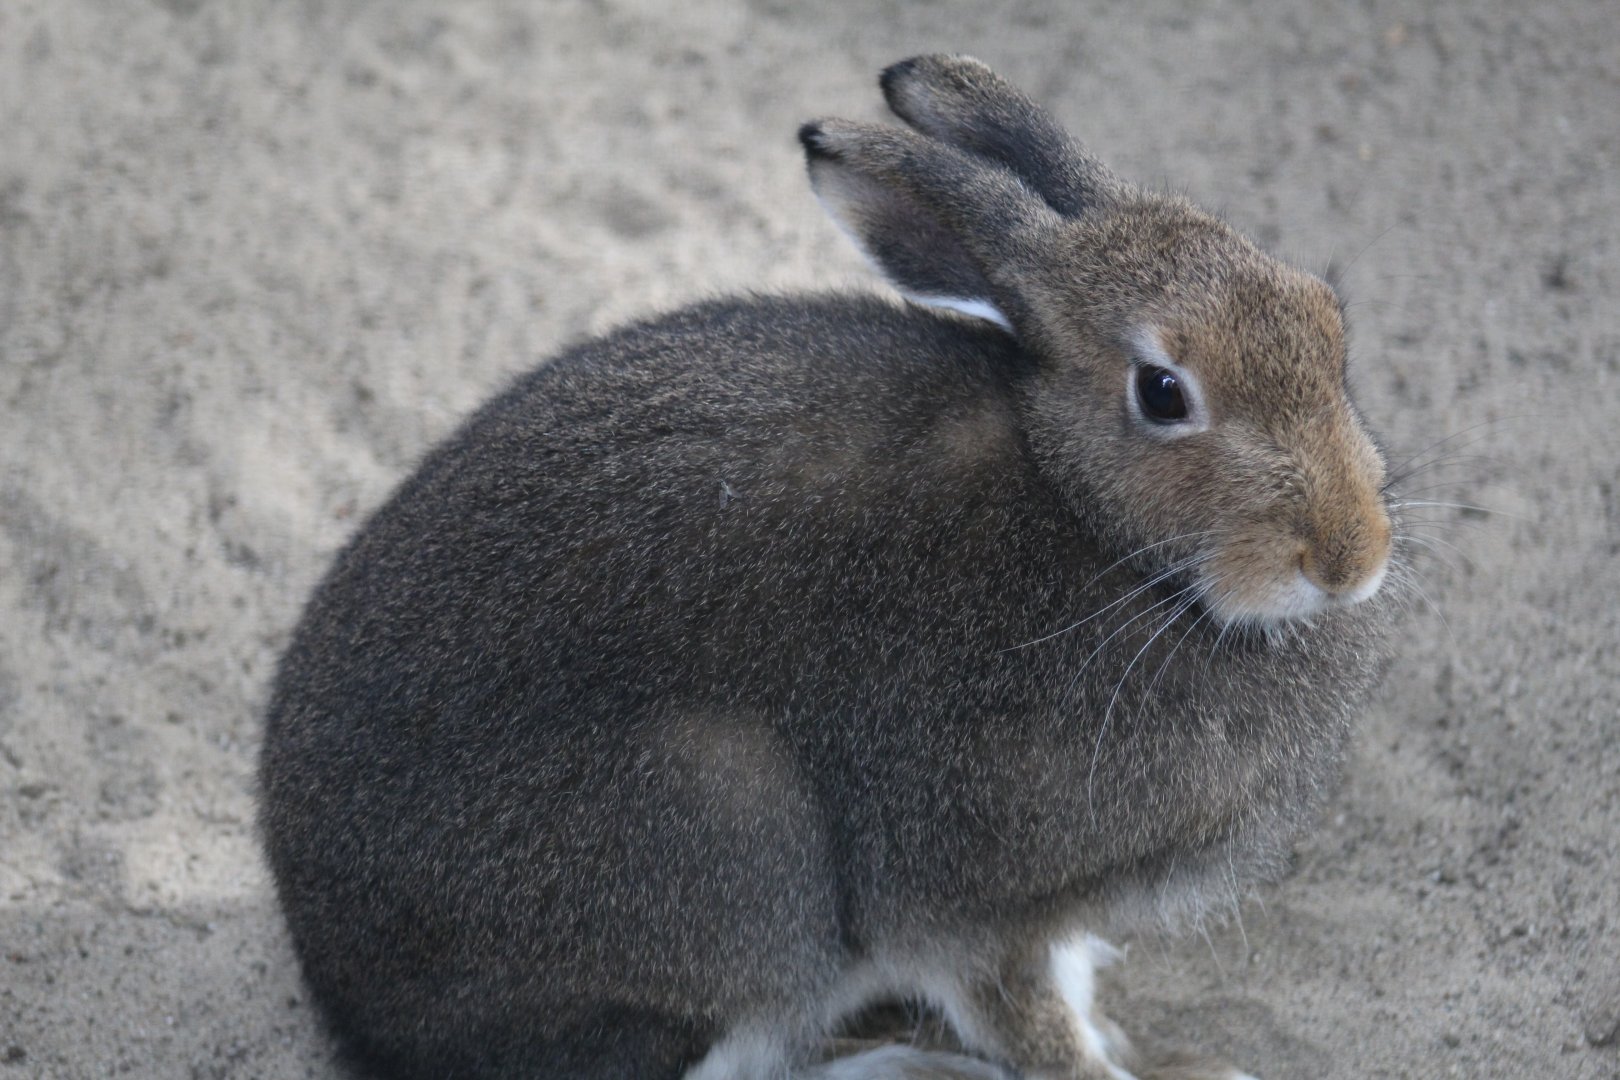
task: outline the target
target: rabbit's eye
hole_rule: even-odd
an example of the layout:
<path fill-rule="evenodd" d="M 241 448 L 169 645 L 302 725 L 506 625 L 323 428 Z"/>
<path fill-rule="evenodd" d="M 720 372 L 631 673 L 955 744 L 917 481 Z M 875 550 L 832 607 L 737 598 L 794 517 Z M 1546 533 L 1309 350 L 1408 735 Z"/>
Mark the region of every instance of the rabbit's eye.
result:
<path fill-rule="evenodd" d="M 1143 414 L 1152 421 L 1163 423 L 1172 423 L 1188 418 L 1188 410 L 1179 379 L 1171 372 L 1158 366 L 1144 365 L 1138 369 L 1136 380 L 1136 390 Z"/>

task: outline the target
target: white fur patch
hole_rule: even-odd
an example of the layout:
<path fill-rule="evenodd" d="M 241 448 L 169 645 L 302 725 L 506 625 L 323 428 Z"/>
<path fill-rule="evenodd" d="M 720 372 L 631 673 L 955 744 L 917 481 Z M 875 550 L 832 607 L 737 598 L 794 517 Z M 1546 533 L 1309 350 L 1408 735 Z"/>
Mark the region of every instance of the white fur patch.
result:
<path fill-rule="evenodd" d="M 921 1050 L 914 1047 L 896 1044 L 881 1047 L 835 1060 L 796 1074 L 793 1080 L 926 1080 L 1014 1080 L 1007 1072 L 989 1063 L 961 1055 Z"/>
<path fill-rule="evenodd" d="M 1367 600 L 1377 593 L 1385 579 L 1389 568 L 1389 561 L 1387 557 L 1377 571 L 1354 589 L 1346 592 L 1339 597 L 1341 603 L 1352 604 Z"/>
<path fill-rule="evenodd" d="M 1116 1050 L 1111 1040 L 1093 1019 L 1097 970 L 1118 960 L 1122 955 L 1118 949 L 1095 935 L 1087 934 L 1076 940 L 1052 945 L 1050 960 L 1052 975 L 1060 993 L 1072 1011 L 1083 1046 L 1089 1057 L 1106 1066 L 1114 1080 L 1135 1080 L 1132 1076 L 1117 1064 Z"/>
<path fill-rule="evenodd" d="M 872 1003 L 888 998 L 918 998 L 943 1014 L 948 1024 L 969 1047 L 995 1046 L 993 1035 L 982 1030 L 975 1012 L 965 1005 L 960 977 L 949 957 L 936 958 L 936 963 L 927 963 L 914 956 L 885 956 L 846 970 L 824 1002 L 821 1021 L 828 1028 Z M 944 1073 L 941 1080 L 956 1074 Z"/>
<path fill-rule="evenodd" d="M 781 1040 L 761 1031 L 747 1029 L 732 1032 L 711 1048 L 704 1058 L 684 1073 L 683 1080 L 788 1080 L 788 1068 Z"/>
<path fill-rule="evenodd" d="M 1307 619 L 1327 609 L 1332 604 L 1329 594 L 1296 570 L 1291 576 L 1273 584 L 1266 595 L 1257 602 L 1250 601 L 1255 610 L 1238 612 L 1238 617 L 1251 619 L 1264 623 Z"/>
<path fill-rule="evenodd" d="M 902 290 L 902 294 L 909 300 L 923 305 L 953 310 L 971 317 L 991 322 L 1010 334 L 1015 332 L 1013 326 L 1004 314 L 988 300 L 912 293 Z"/>
<path fill-rule="evenodd" d="M 1354 589 L 1335 595 L 1321 588 L 1299 571 L 1270 584 L 1263 592 L 1252 590 L 1249 595 L 1240 599 L 1221 589 L 1210 575 L 1204 574 L 1203 593 L 1215 616 L 1225 624 L 1251 625 L 1259 627 L 1275 627 L 1295 621 L 1307 621 L 1322 612 L 1363 602 L 1377 593 L 1387 575 L 1389 564 L 1387 559 L 1377 571 Z"/>

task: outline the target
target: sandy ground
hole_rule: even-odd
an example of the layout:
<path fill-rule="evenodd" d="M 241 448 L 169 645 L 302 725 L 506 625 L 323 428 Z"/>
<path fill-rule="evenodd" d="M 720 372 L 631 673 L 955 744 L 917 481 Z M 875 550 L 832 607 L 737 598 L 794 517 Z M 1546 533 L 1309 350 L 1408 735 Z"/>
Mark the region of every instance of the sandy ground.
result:
<path fill-rule="evenodd" d="M 726 291 L 867 283 L 861 266 L 809 197 L 792 131 L 813 114 L 878 115 L 875 71 L 905 54 L 944 49 L 977 53 L 1042 98 L 1127 176 L 1186 188 L 1279 251 L 1311 265 L 1347 264 L 1361 401 L 1398 456 L 1459 435 L 1415 497 L 1492 507 L 1502 515 L 1434 506 L 1438 549 L 1395 665 L 1366 717 L 1348 779 L 1289 878 L 1208 938 L 1134 946 L 1115 995 L 1127 1028 L 1220 1047 L 1265 1078 L 1620 1077 L 1620 515 L 1615 490 L 1620 444 L 1620 29 L 1612 3 L 1208 3 L 875 4 L 582 2 L 540 4 L 11 0 L 0 10 L 0 1077 L 336 1077 L 331 1050 L 311 1014 L 254 844 L 252 777 L 269 674 L 307 593 L 337 547 L 432 442 L 503 381 L 567 343 L 635 316 Z"/>

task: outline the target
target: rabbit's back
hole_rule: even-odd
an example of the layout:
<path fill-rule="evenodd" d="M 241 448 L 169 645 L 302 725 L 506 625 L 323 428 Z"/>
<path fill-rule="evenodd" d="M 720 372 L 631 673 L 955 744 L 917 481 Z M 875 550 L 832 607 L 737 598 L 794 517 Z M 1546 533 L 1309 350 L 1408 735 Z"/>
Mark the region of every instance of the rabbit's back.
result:
<path fill-rule="evenodd" d="M 534 371 L 486 406 L 426 460 L 348 545 L 310 603 L 280 672 L 270 733 L 275 742 L 340 738 L 342 733 L 449 738 L 455 733 L 530 735 L 523 727 L 490 718 L 572 706 L 546 722 L 554 729 L 583 723 L 592 703 L 613 712 L 746 687 L 756 706 L 785 692 L 786 673 L 836 667 L 816 650 L 843 649 L 861 660 L 844 669 L 859 682 L 875 660 L 848 637 L 880 619 L 891 644 L 924 638 L 938 626 L 913 626 L 899 616 L 975 600 L 961 593 L 1004 561 L 990 542 L 1033 528 L 1049 543 L 1060 510 L 1040 487 L 1018 434 L 1015 400 L 1020 354 L 1007 337 L 949 319 L 864 300 L 755 301 L 697 308 L 594 342 Z M 316 707 L 328 720 L 300 717 L 297 710 Z"/>
<path fill-rule="evenodd" d="M 1042 500 L 1029 489 L 1013 413 L 1020 354 L 1004 334 L 870 300 L 720 302 L 630 329 L 572 352 L 520 380 L 434 453 L 347 547 L 312 601 L 276 680 L 262 767 L 265 837 L 291 927 L 312 984 L 343 1026 L 361 1033 L 400 1028 L 431 1012 L 456 1046 L 500 1047 L 540 1014 L 554 1032 L 596 1022 L 598 1002 L 629 999 L 689 1016 L 694 994 L 715 1011 L 828 971 L 827 944 L 846 936 L 861 812 L 840 785 L 866 761 L 907 756 L 869 716 L 955 680 L 942 639 L 1006 632 L 1008 599 L 966 587 L 996 563 L 1017 566 L 1008 546 Z M 960 581 L 953 560 L 976 569 Z"/>

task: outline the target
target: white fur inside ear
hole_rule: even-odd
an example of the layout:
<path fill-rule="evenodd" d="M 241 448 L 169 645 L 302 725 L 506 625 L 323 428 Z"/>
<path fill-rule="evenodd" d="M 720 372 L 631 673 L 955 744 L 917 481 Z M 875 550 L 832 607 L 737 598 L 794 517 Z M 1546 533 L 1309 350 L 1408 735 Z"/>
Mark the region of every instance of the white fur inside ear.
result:
<path fill-rule="evenodd" d="M 896 287 L 902 295 L 913 302 L 927 306 L 945 308 L 979 319 L 991 322 L 1010 334 L 1015 333 L 1011 323 L 1002 312 L 987 300 L 917 293 Z M 846 221 L 840 208 L 818 189 L 814 195 L 837 229 L 846 236 L 875 274 L 893 283 L 888 271 L 868 248 L 863 238 Z"/>
<path fill-rule="evenodd" d="M 1003 313 L 987 300 L 917 294 L 909 292 L 903 292 L 907 299 L 923 305 L 953 310 L 971 317 L 991 322 L 1010 334 L 1015 333 L 1013 326 Z"/>
<path fill-rule="evenodd" d="M 811 185 L 815 197 L 834 224 L 854 245 L 871 268 L 910 300 L 923 305 L 943 308 L 992 323 L 1010 334 L 1016 333 L 1009 319 L 990 301 L 983 298 L 922 292 L 907 287 L 879 257 L 869 244 L 862 223 L 883 219 L 882 207 L 888 206 L 892 218 L 904 215 L 903 200 L 874 181 L 821 161 L 811 164 Z M 953 238 L 934 253 L 938 257 L 966 260 L 965 252 L 956 249 L 958 242 Z M 926 278 L 913 284 L 928 285 Z"/>

